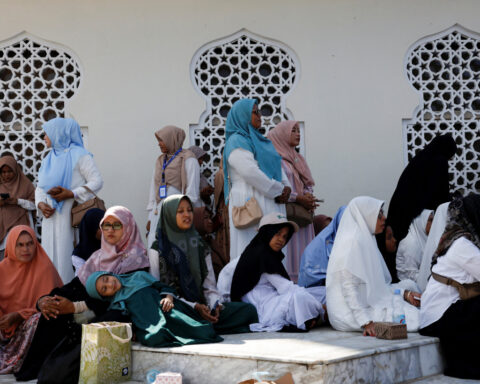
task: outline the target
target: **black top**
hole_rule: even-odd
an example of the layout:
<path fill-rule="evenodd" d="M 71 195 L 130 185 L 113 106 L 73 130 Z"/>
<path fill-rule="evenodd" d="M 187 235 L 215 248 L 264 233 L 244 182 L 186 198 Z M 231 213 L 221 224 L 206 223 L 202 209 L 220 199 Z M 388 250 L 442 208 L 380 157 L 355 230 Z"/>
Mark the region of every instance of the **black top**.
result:
<path fill-rule="evenodd" d="M 86 212 L 79 225 L 79 243 L 73 250 L 72 254 L 86 260 L 91 256 L 91 254 L 101 248 L 101 240 L 96 238 L 96 234 L 99 228 L 99 225 L 106 211 L 96 208 L 92 208 Z"/>

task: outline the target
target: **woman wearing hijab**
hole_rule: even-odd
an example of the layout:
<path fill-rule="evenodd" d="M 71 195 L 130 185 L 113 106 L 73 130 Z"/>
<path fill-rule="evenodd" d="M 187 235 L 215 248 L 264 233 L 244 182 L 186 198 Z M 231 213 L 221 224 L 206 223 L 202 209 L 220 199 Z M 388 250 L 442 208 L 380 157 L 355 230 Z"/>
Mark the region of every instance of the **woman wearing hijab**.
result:
<path fill-rule="evenodd" d="M 408 332 L 412 332 L 418 330 L 419 318 L 419 312 L 417 308 L 421 303 L 414 297 L 420 297 L 419 293 L 414 292 L 416 285 L 411 281 L 407 280 L 391 286 L 391 277 L 381 254 L 378 249 L 374 235 L 383 231 L 385 227 L 385 218 L 382 208 L 384 202 L 370 197 L 362 196 L 353 199 L 344 211 L 329 260 L 326 284 L 328 313 L 330 322 L 336 330 L 345 331 L 363 331 L 365 335 L 375 336 L 375 322 L 392 321 L 394 289 L 399 289 L 405 300 L 404 310 Z"/>
<path fill-rule="evenodd" d="M 298 227 L 296 223 L 287 220 L 286 215 L 279 213 L 271 213 L 261 218 L 258 233 L 245 250 L 239 260 L 232 280 L 231 301 L 242 301 L 254 305 L 258 312 L 259 322 L 250 325 L 250 330 L 254 332 L 299 329 L 305 331 L 322 321 L 325 312 L 322 305 L 325 301 L 324 290 L 322 294 L 323 303 L 316 298 L 315 288 L 306 289 L 293 283 L 282 263 L 284 256 L 281 250 L 288 242 Z"/>
<path fill-rule="evenodd" d="M 0 374 L 5 374 L 15 372 L 19 370 L 33 338 L 40 316 L 35 306 L 38 298 L 55 288 L 63 284 L 55 268 L 36 238 L 35 233 L 31 227 L 23 225 L 12 227 L 7 238 L 5 253 L 5 258 L 0 264 Z"/>
<path fill-rule="evenodd" d="M 418 275 L 427 238 L 429 234 L 433 219 L 433 210 L 424 210 L 421 214 L 412 221 L 407 235 L 399 244 L 396 257 L 396 267 L 398 276 L 400 280 L 410 279 L 411 281 L 417 282 Z"/>
<path fill-rule="evenodd" d="M 70 281 L 74 277 L 71 256 L 73 250 L 74 232 L 71 223 L 71 209 L 74 202 L 82 203 L 95 197 L 90 191 L 97 193 L 101 189 L 103 182 L 101 175 L 96 166 L 92 156 L 84 147 L 80 127 L 75 120 L 68 118 L 55 118 L 42 125 L 44 126 L 46 147 L 52 149 L 42 161 L 38 176 L 38 183 L 35 193 L 35 203 L 42 218 L 42 244 L 64 281 Z"/>
<path fill-rule="evenodd" d="M 480 194 L 471 194 L 464 198 L 455 198 L 448 207 L 448 221 L 432 263 L 432 275 L 422 296 L 422 303 L 420 317 L 420 333 L 423 335 L 439 337 L 445 360 L 445 375 L 466 379 L 480 379 L 480 368 L 476 351 L 480 342 L 480 331 L 478 325 L 480 321 L 480 296 L 478 296 L 478 286 L 471 298 L 461 298 L 455 284 L 480 284 Z"/>
<path fill-rule="evenodd" d="M 394 235 L 393 231 L 391 226 L 386 225 L 385 230 L 380 233 L 375 235 L 376 240 L 378 248 L 383 257 L 383 258 L 391 276 L 392 283 L 398 283 L 399 279 L 397 275 L 396 264 L 397 241 Z"/>
<path fill-rule="evenodd" d="M 153 246 L 159 252 L 160 268 L 160 281 L 165 284 L 174 288 L 178 293 L 178 297 L 195 311 L 195 319 L 210 321 L 218 334 L 249 332 L 248 324 L 257 322 L 258 318 L 255 308 L 251 305 L 244 303 L 225 303 L 217 289 L 211 259 L 210 251 L 193 226 L 193 206 L 187 195 L 173 195 L 164 199 L 161 209 L 161 216 L 157 229 L 157 239 Z"/>
<path fill-rule="evenodd" d="M 222 338 L 217 335 L 211 323 L 205 320 L 194 320 L 198 316 L 192 308 L 177 298 L 176 293 L 174 289 L 158 281 L 151 275 L 145 272 L 141 271 L 129 274 L 113 274 L 106 272 L 94 272 L 87 280 L 87 290 L 89 295 L 100 300 L 105 300 L 110 303 L 109 308 L 127 311 L 131 318 L 134 328 L 136 340 L 149 347 L 171 347 L 194 344 L 220 342 Z"/>
<path fill-rule="evenodd" d="M 388 217 L 388 223 L 392 228 L 395 236 L 399 242 L 407 235 L 409 227 L 414 218 L 418 216 L 425 209 L 435 210 L 441 204 L 450 200 L 448 162 L 455 154 L 457 148 L 454 139 L 448 134 L 435 137 L 423 150 L 419 151 L 408 164 L 400 176 L 397 186 L 389 204 Z"/>
<path fill-rule="evenodd" d="M 304 157 L 297 152 L 295 148 L 300 144 L 300 128 L 298 122 L 289 120 L 280 123 L 270 131 L 267 136 L 272 142 L 276 150 L 282 158 L 282 168 L 288 179 L 292 189 L 290 196 L 288 201 L 298 203 L 306 209 L 313 213 L 317 205 L 317 200 L 313 194 L 314 181 L 307 163 Z M 293 281 L 297 281 L 298 277 L 301 256 L 307 245 L 313 240 L 315 236 L 313 223 L 299 229 L 293 236 L 288 245 L 286 268 Z"/>
<path fill-rule="evenodd" d="M 226 125 L 226 142 L 224 152 L 224 191 L 225 201 L 228 206 L 230 239 L 230 261 L 219 274 L 219 289 L 225 296 L 230 293 L 231 283 L 237 260 L 256 234 L 256 225 L 241 229 L 235 227 L 232 213 L 233 207 L 243 207 L 249 199 L 254 198 L 261 209 L 263 215 L 273 212 L 279 212 L 285 214 L 286 210 L 285 206 L 291 191 L 288 180 L 282 170 L 281 163 L 281 158 L 270 140 L 263 136 L 259 131 L 262 122 L 258 102 L 254 99 L 242 99 L 235 102 L 228 114 Z"/>
<path fill-rule="evenodd" d="M 5 248 L 7 234 L 10 229 L 17 225 L 27 225 L 33 227 L 33 221 L 31 212 L 35 210 L 35 189 L 32 183 L 24 174 L 20 166 L 12 156 L 2 156 L 0 159 L 0 261 L 2 260 Z"/>
<path fill-rule="evenodd" d="M 440 242 L 441 237 L 445 229 L 448 217 L 448 209 L 450 202 L 442 204 L 437 208 L 427 240 L 422 257 L 419 273 L 417 279 L 417 284 L 422 293 L 425 289 L 431 274 L 432 258 Z"/>
<path fill-rule="evenodd" d="M 72 263 L 75 269 L 75 276 L 77 272 L 94 252 L 98 250 L 101 246 L 101 239 L 102 231 L 101 233 L 100 223 L 106 212 L 98 208 L 94 208 L 87 211 L 81 221 L 79 227 L 79 242 L 72 252 Z"/>
<path fill-rule="evenodd" d="M 187 194 L 195 206 L 200 205 L 199 197 L 200 181 L 200 166 L 194 154 L 187 149 L 182 148 L 185 138 L 185 132 L 180 128 L 173 126 L 166 126 L 154 133 L 162 153 L 158 158 L 156 162 L 152 179 L 150 191 L 149 202 L 146 210 L 149 212 L 147 227 L 147 245 L 149 260 L 151 267 L 150 272 L 154 277 L 159 278 L 159 267 L 158 254 L 155 250 L 151 249 L 152 244 L 155 240 L 155 234 L 160 214 L 161 202 L 168 196 L 176 194 Z"/>
<path fill-rule="evenodd" d="M 306 287 L 325 286 L 327 269 L 331 251 L 334 243 L 339 224 L 346 206 L 342 206 L 337 212 L 333 219 L 327 227 L 315 237 L 313 241 L 306 247 L 301 259 L 300 270 L 298 284 L 299 286 Z"/>
<path fill-rule="evenodd" d="M 97 271 L 106 271 L 119 274 L 133 272 L 139 270 L 147 270 L 149 266 L 145 248 L 141 239 L 140 232 L 131 212 L 126 207 L 114 206 L 106 211 L 100 224 L 102 230 L 101 247 L 92 254 L 78 272 L 78 276 L 64 286 L 53 290 L 48 294 L 39 299 L 37 305 L 43 315 L 40 321 L 31 346 L 22 368 L 15 377 L 22 380 L 31 380 L 36 378 L 49 352 L 53 350 L 62 340 L 66 336 L 70 336 L 72 346 L 80 343 L 81 327 L 76 323 L 76 319 L 86 322 L 93 321 L 129 321 L 129 318 L 117 310 L 108 310 L 108 303 L 90 297 L 86 291 L 85 286 L 88 276 Z"/>

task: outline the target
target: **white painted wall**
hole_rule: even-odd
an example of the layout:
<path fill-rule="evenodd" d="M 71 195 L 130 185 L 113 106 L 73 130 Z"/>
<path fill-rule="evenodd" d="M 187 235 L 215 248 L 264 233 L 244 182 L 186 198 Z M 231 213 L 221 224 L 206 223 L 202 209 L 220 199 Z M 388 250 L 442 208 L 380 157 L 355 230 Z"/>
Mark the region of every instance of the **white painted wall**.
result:
<path fill-rule="evenodd" d="M 441 0 L 330 0 L 306 1 L 264 0 L 260 1 L 204 0 L 159 1 L 155 0 L 0 0 L 0 41 L 24 31 L 69 47 L 80 57 L 85 79 L 69 107 L 72 116 L 89 129 L 89 146 L 104 177 L 105 185 L 101 195 L 109 205 L 121 204 L 130 208 L 143 229 L 146 219 L 145 209 L 153 166 L 159 152 L 153 132 L 168 123 L 186 128 L 197 121 L 204 108 L 204 100 L 195 91 L 189 78 L 189 65 L 194 52 L 207 42 L 229 35 L 242 28 L 285 43 L 298 55 L 301 65 L 300 81 L 286 103 L 296 118 L 305 122 L 307 159 L 317 183 L 316 194 L 327 201 L 319 212 L 331 214 L 356 195 L 369 195 L 389 200 L 403 167 L 402 118 L 409 118 L 419 99 L 407 82 L 403 69 L 403 58 L 409 46 L 422 37 L 438 32 L 458 23 L 471 30 L 480 31 L 479 1 Z"/>

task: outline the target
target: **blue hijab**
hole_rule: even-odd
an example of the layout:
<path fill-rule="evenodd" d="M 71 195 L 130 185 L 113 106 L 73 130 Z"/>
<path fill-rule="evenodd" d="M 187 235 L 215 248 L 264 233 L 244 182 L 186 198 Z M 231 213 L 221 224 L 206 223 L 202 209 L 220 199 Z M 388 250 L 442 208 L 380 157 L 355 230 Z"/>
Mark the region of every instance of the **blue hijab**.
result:
<path fill-rule="evenodd" d="M 325 284 L 320 284 L 321 280 L 326 279 L 327 268 L 330 255 L 334 242 L 340 221 L 346 206 L 341 206 L 328 226 L 323 229 L 305 249 L 301 259 L 298 283 L 299 286 L 308 287 L 316 286 Z"/>
<path fill-rule="evenodd" d="M 228 114 L 226 124 L 226 141 L 224 153 L 224 189 L 225 203 L 228 204 L 229 189 L 228 176 L 228 159 L 232 151 L 239 148 L 245 149 L 253 153 L 254 157 L 257 162 L 259 167 L 270 179 L 274 179 L 278 181 L 282 181 L 281 161 L 281 157 L 277 152 L 272 142 L 252 126 L 251 121 L 252 112 L 254 105 L 259 103 L 254 99 L 241 99 L 234 103 Z"/>
<path fill-rule="evenodd" d="M 71 190 L 71 185 L 73 170 L 76 164 L 80 158 L 89 153 L 84 147 L 80 127 L 76 121 L 70 118 L 55 118 L 43 124 L 44 131 L 51 141 L 51 150 L 43 160 L 39 171 L 38 180 L 38 186 L 47 191 L 54 187 L 60 186 Z M 52 198 L 53 207 L 60 212 L 64 202 L 57 202 Z"/>

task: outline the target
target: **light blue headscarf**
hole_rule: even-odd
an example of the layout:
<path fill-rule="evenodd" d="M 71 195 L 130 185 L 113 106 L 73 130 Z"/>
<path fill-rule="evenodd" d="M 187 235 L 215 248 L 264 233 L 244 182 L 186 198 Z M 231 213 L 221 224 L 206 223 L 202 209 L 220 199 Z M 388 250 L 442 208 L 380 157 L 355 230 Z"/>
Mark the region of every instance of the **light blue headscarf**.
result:
<path fill-rule="evenodd" d="M 341 206 L 328 226 L 323 229 L 305 249 L 301 259 L 298 283 L 299 286 L 308 287 L 317 286 L 322 279 L 326 279 L 327 268 L 330 255 L 334 242 L 340 221 L 346 206 Z"/>
<path fill-rule="evenodd" d="M 47 191 L 52 188 L 57 186 L 61 186 L 70 190 L 73 171 L 76 164 L 81 157 L 89 153 L 84 147 L 79 124 L 74 119 L 68 118 L 55 118 L 43 124 L 44 131 L 51 141 L 51 150 L 43 160 L 39 171 L 38 180 L 38 186 Z M 60 212 L 64 202 L 57 202 L 53 199 L 53 207 Z"/>
<path fill-rule="evenodd" d="M 282 181 L 281 161 L 281 157 L 277 152 L 271 141 L 265 137 L 251 125 L 251 118 L 254 105 L 259 103 L 254 99 L 241 99 L 234 103 L 228 114 L 226 124 L 226 140 L 223 165 L 224 171 L 224 193 L 226 205 L 228 202 L 229 191 L 228 174 L 228 159 L 232 151 L 238 148 L 242 148 L 252 152 L 260 168 L 270 179 L 274 179 L 278 181 Z"/>

